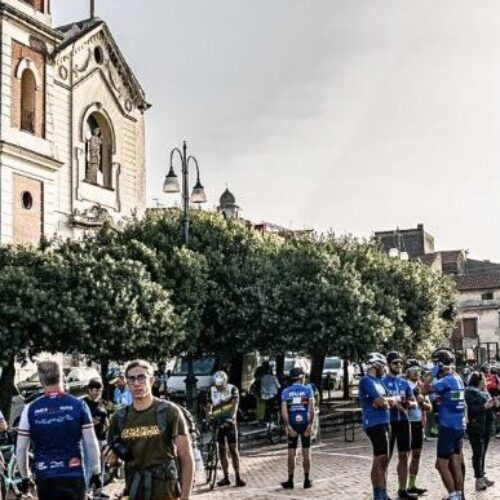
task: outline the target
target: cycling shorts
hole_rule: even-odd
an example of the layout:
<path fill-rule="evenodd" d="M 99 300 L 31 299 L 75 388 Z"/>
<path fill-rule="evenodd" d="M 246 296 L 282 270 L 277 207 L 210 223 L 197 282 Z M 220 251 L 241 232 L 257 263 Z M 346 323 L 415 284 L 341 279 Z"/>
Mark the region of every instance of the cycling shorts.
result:
<path fill-rule="evenodd" d="M 297 449 L 298 445 L 299 435 L 301 440 L 301 445 L 303 449 L 309 449 L 311 446 L 311 436 L 305 436 L 304 433 L 306 428 L 297 429 L 292 426 L 293 430 L 297 433 L 293 438 L 290 434 L 287 434 L 288 445 L 288 449 Z"/>
<path fill-rule="evenodd" d="M 49 478 L 36 481 L 37 491 L 37 498 L 40 500 L 86 500 L 86 491 L 84 477 L 70 478 L 62 477 L 64 478 Z"/>
<path fill-rule="evenodd" d="M 391 457 L 394 450 L 395 445 L 397 442 L 397 448 L 399 453 L 409 452 L 411 448 L 411 439 L 410 422 L 407 420 L 402 420 L 400 421 L 391 422 L 391 430 L 390 451 Z"/>
<path fill-rule="evenodd" d="M 421 450 L 423 447 L 423 440 L 424 436 L 422 422 L 410 422 L 411 428 L 411 450 Z"/>
<path fill-rule="evenodd" d="M 437 445 L 437 458 L 448 459 L 454 454 L 460 454 L 462 450 L 465 431 L 443 426 L 439 426 L 439 431 Z"/>
<path fill-rule="evenodd" d="M 217 441 L 220 447 L 224 448 L 226 445 L 226 441 L 230 445 L 234 445 L 238 443 L 238 432 L 237 427 L 235 423 L 226 423 L 221 425 L 218 430 L 217 435 Z"/>
<path fill-rule="evenodd" d="M 390 428 L 388 424 L 381 424 L 366 429 L 366 433 L 370 440 L 373 448 L 373 456 L 379 456 L 384 455 L 389 456 L 390 434 L 391 436 Z"/>

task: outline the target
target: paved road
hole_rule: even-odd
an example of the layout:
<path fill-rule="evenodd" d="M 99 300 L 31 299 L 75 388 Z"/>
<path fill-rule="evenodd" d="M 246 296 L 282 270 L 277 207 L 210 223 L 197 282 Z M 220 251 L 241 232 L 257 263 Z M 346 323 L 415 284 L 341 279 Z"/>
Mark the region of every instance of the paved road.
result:
<path fill-rule="evenodd" d="M 217 489 L 212 492 L 198 490 L 195 494 L 195 498 L 201 500 L 238 499 L 242 500 L 259 499 L 277 500 L 282 499 L 326 499 L 371 500 L 369 475 L 371 459 L 371 448 L 364 438 L 360 430 L 354 443 L 345 443 L 339 438 L 330 439 L 315 447 L 313 453 L 313 473 L 314 485 L 311 490 L 303 490 L 301 485 L 302 473 L 298 474 L 295 491 L 284 491 L 278 484 L 286 478 L 286 450 L 281 446 L 270 447 L 245 451 L 243 465 L 248 486 L 242 489 L 231 487 Z M 467 463 L 467 500 L 500 500 L 500 441 L 496 440 L 488 454 L 488 474 L 491 479 L 496 480 L 497 484 L 484 493 L 475 493 L 468 443 L 466 447 Z M 423 457 L 420 485 L 429 489 L 429 493 L 422 498 L 430 500 L 440 500 L 445 493 L 437 473 L 434 469 L 435 443 L 427 443 Z M 396 462 L 392 461 L 390 469 L 390 489 L 393 498 L 397 498 Z"/>

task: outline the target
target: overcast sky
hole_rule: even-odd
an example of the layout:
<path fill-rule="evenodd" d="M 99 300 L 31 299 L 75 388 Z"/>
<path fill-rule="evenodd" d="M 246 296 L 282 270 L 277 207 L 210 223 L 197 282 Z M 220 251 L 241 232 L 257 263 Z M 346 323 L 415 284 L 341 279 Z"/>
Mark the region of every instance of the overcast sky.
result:
<path fill-rule="evenodd" d="M 490 0 L 280 0 L 97 0 L 97 14 L 106 21 L 154 106 L 147 114 L 148 201 L 158 197 L 172 205 L 175 200 L 160 193 L 170 149 L 186 138 L 191 152 L 197 156 L 209 197 L 209 206 L 215 206 L 227 183 L 247 217 L 255 221 L 264 220 L 296 228 L 332 228 L 337 232 L 369 237 L 373 230 L 414 227 L 421 222 L 436 239 L 437 249 L 469 249 L 473 257 L 500 261 L 500 1 Z M 88 17 L 90 0 L 52 0 L 55 25 Z"/>

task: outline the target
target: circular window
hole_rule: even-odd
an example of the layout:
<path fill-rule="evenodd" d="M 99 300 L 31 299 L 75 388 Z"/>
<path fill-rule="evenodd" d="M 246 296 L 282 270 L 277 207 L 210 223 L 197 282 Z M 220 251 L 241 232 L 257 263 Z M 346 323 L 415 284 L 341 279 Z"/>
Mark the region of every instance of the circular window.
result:
<path fill-rule="evenodd" d="M 33 198 L 30 192 L 25 191 L 25 192 L 22 193 L 22 204 L 24 209 L 29 210 L 32 208 L 33 204 Z"/>
<path fill-rule="evenodd" d="M 102 47 L 98 46 L 94 49 L 94 56 L 96 63 L 100 65 L 103 64 L 104 60 L 104 53 Z"/>

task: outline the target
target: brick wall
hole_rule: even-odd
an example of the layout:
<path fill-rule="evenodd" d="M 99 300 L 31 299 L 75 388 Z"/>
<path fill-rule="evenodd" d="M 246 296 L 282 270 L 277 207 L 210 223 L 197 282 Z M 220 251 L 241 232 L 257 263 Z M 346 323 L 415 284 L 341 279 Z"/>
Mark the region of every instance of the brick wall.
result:
<path fill-rule="evenodd" d="M 13 244 L 29 244 L 38 245 L 43 234 L 43 210 L 44 206 L 43 199 L 43 182 L 18 174 L 13 174 Z M 31 196 L 32 204 L 30 208 L 23 206 L 29 199 L 28 192 Z"/>
<path fill-rule="evenodd" d="M 45 61 L 44 55 L 14 40 L 12 40 L 12 46 L 11 93 L 11 127 L 21 129 L 21 79 L 17 78 L 16 74 L 19 63 L 25 57 L 29 58 L 34 64 L 40 77 L 41 83 L 38 87 L 35 93 L 35 117 L 34 134 L 38 137 L 44 137 L 45 133 Z"/>

